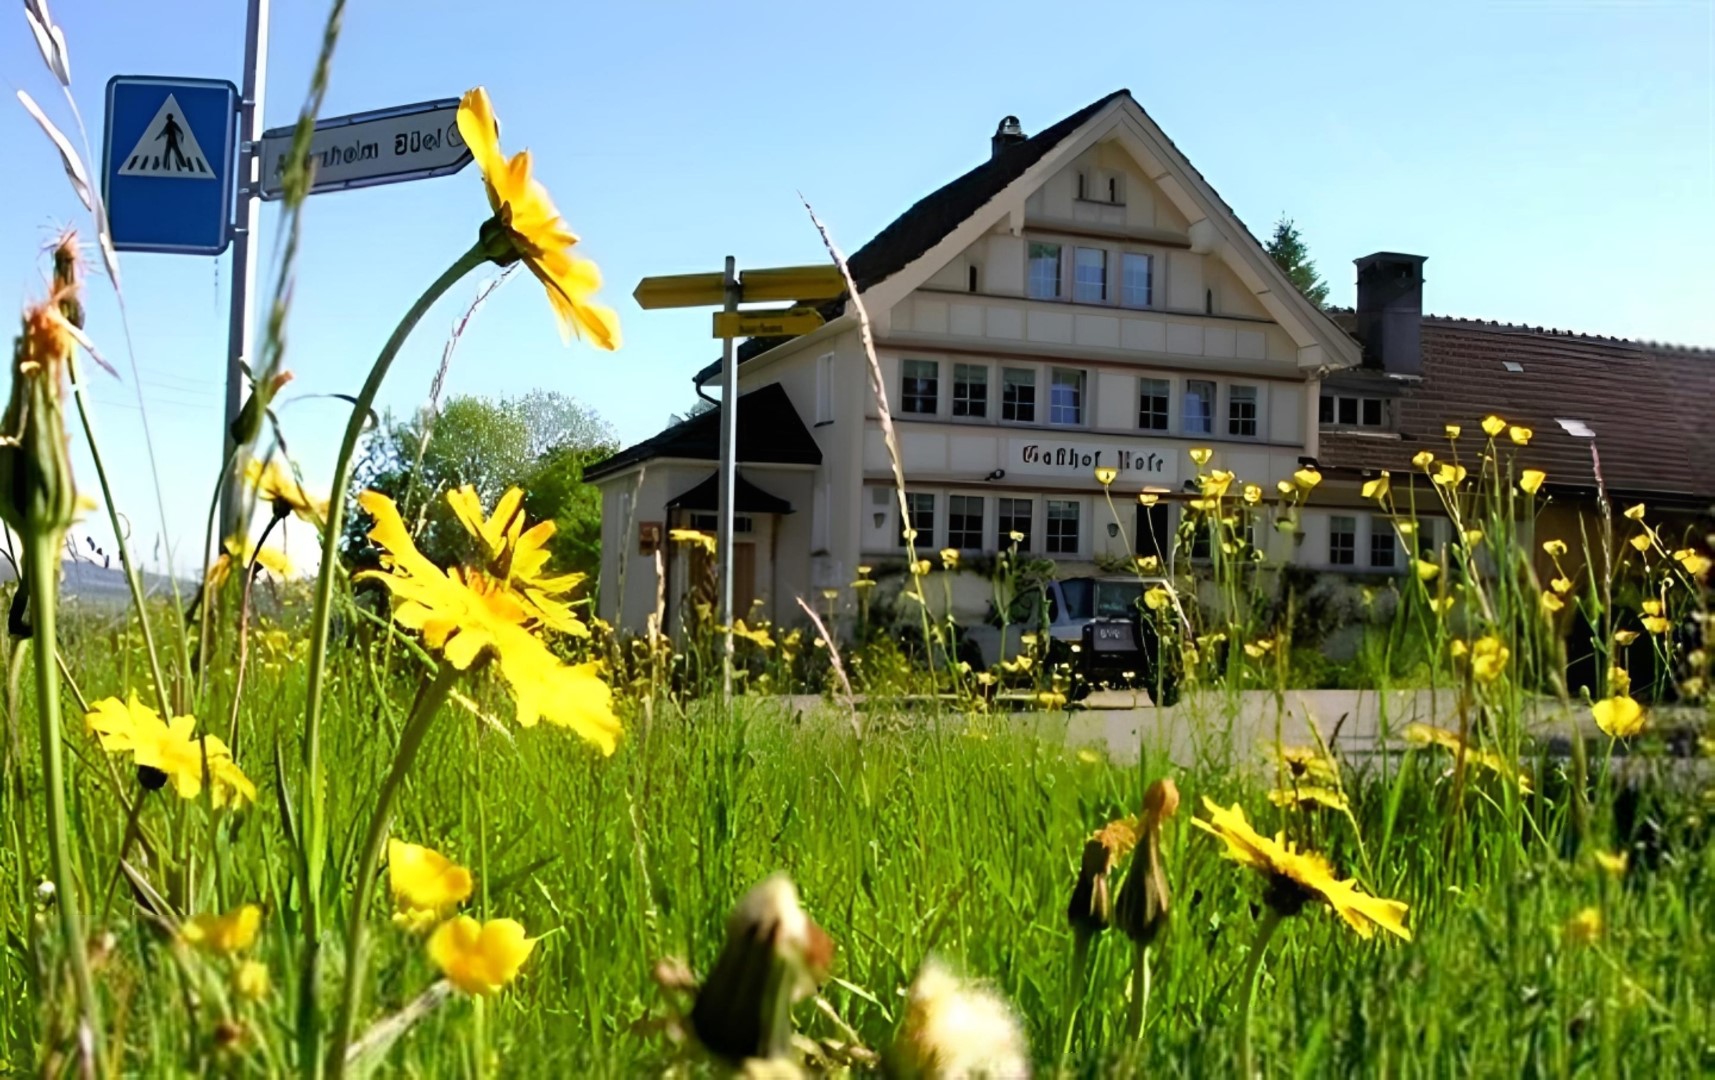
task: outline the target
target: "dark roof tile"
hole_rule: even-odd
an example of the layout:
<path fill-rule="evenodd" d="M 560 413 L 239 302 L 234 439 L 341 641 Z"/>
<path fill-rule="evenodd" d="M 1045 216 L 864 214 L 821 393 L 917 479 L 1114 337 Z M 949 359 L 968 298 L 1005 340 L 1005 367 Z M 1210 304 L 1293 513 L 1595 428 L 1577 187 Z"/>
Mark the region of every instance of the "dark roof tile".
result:
<path fill-rule="evenodd" d="M 820 465 L 822 453 L 779 383 L 772 383 L 739 397 L 738 460 L 742 463 L 799 464 Z M 716 461 L 719 457 L 721 407 L 717 405 L 585 469 L 585 480 L 595 480 L 636 463 L 661 458 L 675 458 Z"/>

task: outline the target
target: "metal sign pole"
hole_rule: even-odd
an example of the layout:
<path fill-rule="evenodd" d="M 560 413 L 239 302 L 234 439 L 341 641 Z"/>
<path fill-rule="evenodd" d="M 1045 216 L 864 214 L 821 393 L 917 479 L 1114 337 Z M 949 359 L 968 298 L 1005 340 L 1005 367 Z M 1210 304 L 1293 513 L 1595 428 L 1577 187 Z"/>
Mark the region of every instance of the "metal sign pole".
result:
<path fill-rule="evenodd" d="M 244 387 L 242 364 L 250 362 L 253 346 L 253 302 L 256 273 L 252 247 L 259 227 L 260 159 L 270 0 L 248 0 L 244 66 L 239 122 L 239 156 L 236 200 L 232 234 L 231 294 L 229 316 L 229 339 L 224 418 L 222 426 L 222 460 L 226 461 L 235 448 L 230 431 L 241 410 Z M 220 519 L 222 540 L 240 530 L 241 492 L 239 486 L 239 462 L 233 461 L 222 481 Z"/>
<path fill-rule="evenodd" d="M 723 640 L 723 701 L 730 701 L 732 694 L 734 639 L 734 507 L 736 484 L 736 457 L 738 380 L 734 338 L 726 335 L 723 339 L 720 456 L 717 506 L 718 516 L 717 550 L 720 576 L 720 612 Z M 723 283 L 725 312 L 736 311 L 741 293 L 735 258 L 729 255 L 725 261 Z"/>

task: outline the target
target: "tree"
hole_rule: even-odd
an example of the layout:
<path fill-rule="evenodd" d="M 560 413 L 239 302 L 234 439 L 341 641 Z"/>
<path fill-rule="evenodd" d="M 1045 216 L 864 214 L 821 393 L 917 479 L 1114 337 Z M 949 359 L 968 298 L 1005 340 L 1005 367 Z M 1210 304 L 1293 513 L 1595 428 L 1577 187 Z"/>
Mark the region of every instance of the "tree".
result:
<path fill-rule="evenodd" d="M 1329 287 L 1319 276 L 1314 263 L 1292 219 L 1283 216 L 1276 222 L 1273 236 L 1265 247 L 1268 253 L 1286 274 L 1295 286 L 1317 307 L 1325 306 Z"/>
<path fill-rule="evenodd" d="M 494 400 L 467 396 L 449 399 L 436 415 L 419 414 L 403 422 L 388 414 L 365 447 L 355 471 L 355 490 L 373 489 L 394 499 L 413 529 L 421 514 L 423 525 L 416 538 L 420 551 L 443 566 L 469 555 L 469 535 L 455 519 L 443 496 L 447 490 L 468 484 L 475 487 L 486 509 L 491 508 L 508 488 L 516 486 L 526 491 L 525 510 L 531 522 L 548 519 L 556 522 L 551 567 L 593 573 L 599 565 L 600 493 L 582 480 L 583 469 L 618 449 L 614 430 L 593 411 L 562 394 L 538 389 L 515 399 Z M 348 521 L 342 546 L 347 558 L 362 561 L 369 550 L 365 534 L 370 526 L 361 514 Z"/>

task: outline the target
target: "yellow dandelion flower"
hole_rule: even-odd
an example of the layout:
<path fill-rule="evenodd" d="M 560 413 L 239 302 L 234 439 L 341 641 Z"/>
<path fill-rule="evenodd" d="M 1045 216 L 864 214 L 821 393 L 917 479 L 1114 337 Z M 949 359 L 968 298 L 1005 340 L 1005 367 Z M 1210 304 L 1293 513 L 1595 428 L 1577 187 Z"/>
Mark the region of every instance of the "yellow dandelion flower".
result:
<path fill-rule="evenodd" d="M 1306 491 L 1313 489 L 1321 482 L 1322 478 L 1320 472 L 1313 468 L 1305 467 L 1294 472 L 1292 478 L 1295 484 Z"/>
<path fill-rule="evenodd" d="M 1279 807 L 1287 809 L 1307 809 L 1321 807 L 1341 811 L 1348 809 L 1347 797 L 1340 790 L 1313 785 L 1298 785 L 1293 787 L 1272 789 L 1268 794 L 1270 802 Z"/>
<path fill-rule="evenodd" d="M 550 555 L 548 544 L 558 529 L 552 520 L 544 520 L 526 528 L 522 490 L 514 486 L 501 496 L 492 514 L 486 516 L 476 489 L 469 485 L 448 491 L 445 497 L 457 520 L 482 549 L 485 559 L 484 569 L 493 580 L 512 587 L 520 598 L 548 627 L 582 637 L 589 631 L 561 598 L 587 579 L 584 573 L 549 574 L 545 572 Z M 709 541 L 704 533 L 694 534 Z"/>
<path fill-rule="evenodd" d="M 1368 499 L 1375 499 L 1379 501 L 1383 499 L 1390 493 L 1390 474 L 1385 470 L 1377 478 L 1364 482 L 1361 489 L 1361 497 Z"/>
<path fill-rule="evenodd" d="M 1378 926 L 1403 939 L 1412 939 L 1405 922 L 1408 909 L 1402 902 L 1374 897 L 1362 892 L 1354 881 L 1340 879 L 1326 860 L 1316 853 L 1300 850 L 1282 834 L 1271 840 L 1254 831 L 1238 804 L 1225 809 L 1206 796 L 1203 801 L 1208 818 L 1192 818 L 1193 825 L 1224 841 L 1226 857 L 1260 874 L 1269 883 L 1264 897 L 1281 915 L 1295 914 L 1311 901 L 1325 904 L 1362 937 L 1370 938 Z"/>
<path fill-rule="evenodd" d="M 1206 465 L 1212 456 L 1212 449 L 1205 447 L 1196 447 L 1188 450 L 1188 454 L 1191 460 L 1199 467 Z"/>
<path fill-rule="evenodd" d="M 1111 466 L 1096 466 L 1094 470 L 1094 478 L 1104 487 L 1111 486 L 1117 477 L 1117 469 Z"/>
<path fill-rule="evenodd" d="M 1470 745 L 1455 732 L 1424 723 L 1411 723 L 1402 733 L 1407 742 L 1415 746 L 1438 746 L 1465 760 L 1469 764 L 1483 768 L 1518 786 L 1522 794 L 1533 793 L 1529 773 L 1512 770 L 1503 758 L 1496 754 Z"/>
<path fill-rule="evenodd" d="M 1509 437 L 1513 443 L 1519 446 L 1527 446 L 1535 433 L 1530 428 L 1513 424 L 1508 430 Z"/>
<path fill-rule="evenodd" d="M 389 838 L 387 861 L 389 884 L 395 907 L 394 923 L 413 932 L 427 931 L 472 894 L 473 880 L 470 871 L 430 848 Z"/>
<path fill-rule="evenodd" d="M 328 511 L 327 500 L 313 497 L 301 486 L 290 467 L 278 456 L 272 456 L 264 463 L 253 458 L 246 463 L 244 471 L 244 483 L 255 495 L 258 501 L 270 505 L 273 516 L 280 518 L 295 514 L 302 520 L 318 526 L 326 520 Z"/>
<path fill-rule="evenodd" d="M 1507 426 L 1507 422 L 1498 416 L 1491 414 L 1483 419 L 1481 423 L 1482 428 L 1486 435 L 1492 438 L 1500 434 Z"/>
<path fill-rule="evenodd" d="M 1546 477 L 1546 473 L 1538 469 L 1524 469 L 1521 474 L 1518 484 L 1519 488 L 1529 495 L 1536 495 Z"/>
<path fill-rule="evenodd" d="M 393 593 L 393 619 L 404 627 L 421 632 L 425 645 L 460 670 L 467 670 L 486 657 L 494 657 L 499 675 L 513 698 L 517 722 L 528 728 L 541 719 L 573 730 L 608 754 L 613 752 L 620 726 L 612 711 L 610 690 L 597 674 L 598 664 L 567 665 L 554 655 L 537 635 L 541 617 L 518 600 L 512 590 L 491 581 L 479 571 L 441 570 L 418 551 L 393 501 L 378 492 L 366 491 L 357 500 L 376 522 L 368 537 L 386 553 L 382 569 L 357 573 L 354 580 L 374 580 Z"/>
<path fill-rule="evenodd" d="M 514 979 L 534 948 L 535 940 L 527 937 L 523 926 L 513 919 L 497 919 L 482 923 L 467 916 L 458 916 L 441 924 L 428 939 L 427 950 L 430 958 L 453 985 L 468 994 L 489 995 L 497 992 Z"/>
<path fill-rule="evenodd" d="M 192 715 L 163 719 L 156 711 L 140 703 L 133 692 L 125 703 L 113 696 L 93 703 L 85 716 L 86 726 L 107 753 L 130 753 L 144 788 L 158 789 L 171 782 L 176 793 L 183 799 L 196 799 L 203 790 L 205 768 L 210 781 L 211 801 L 216 808 L 255 802 L 258 790 L 233 761 L 225 742 L 216 735 L 194 736 L 196 720 Z"/>
<path fill-rule="evenodd" d="M 249 948 L 258 936 L 262 912 L 258 905 L 246 904 L 223 914 L 198 914 L 181 926 L 180 935 L 185 942 L 213 953 L 229 954 Z"/>
<path fill-rule="evenodd" d="M 619 348 L 620 330 L 617 313 L 593 299 L 601 284 L 601 274 L 593 262 L 570 253 L 579 238 L 570 231 L 544 187 L 532 177 L 531 158 L 527 150 L 506 159 L 499 146 L 498 123 L 485 89 L 479 87 L 464 94 L 457 115 L 459 133 L 472 152 L 481 173 L 499 235 L 494 238 L 500 245 L 490 256 L 504 265 L 521 259 L 546 290 L 564 340 L 580 334 L 601 350 Z"/>
<path fill-rule="evenodd" d="M 1428 450 L 1421 450 L 1412 457 L 1411 462 L 1414 467 L 1427 471 L 1434 462 L 1434 456 L 1432 452 Z"/>
<path fill-rule="evenodd" d="M 1336 764 L 1318 749 L 1310 746 L 1281 745 L 1274 748 L 1273 759 L 1279 770 L 1291 778 L 1294 783 L 1304 782 L 1332 786 L 1338 783 L 1338 770 Z"/>

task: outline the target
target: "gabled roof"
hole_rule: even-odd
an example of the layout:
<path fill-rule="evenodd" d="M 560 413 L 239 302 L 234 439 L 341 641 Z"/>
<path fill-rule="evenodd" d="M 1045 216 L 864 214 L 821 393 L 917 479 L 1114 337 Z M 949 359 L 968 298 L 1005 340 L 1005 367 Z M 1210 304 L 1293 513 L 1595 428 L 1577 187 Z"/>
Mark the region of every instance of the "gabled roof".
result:
<path fill-rule="evenodd" d="M 1591 443 L 1599 455 L 1604 483 L 1613 495 L 1658 496 L 1694 502 L 1715 499 L 1715 351 L 1569 334 L 1536 328 L 1430 316 L 1422 320 L 1422 381 L 1396 402 L 1398 438 L 1324 431 L 1318 458 L 1324 468 L 1411 471 L 1410 458 L 1423 449 L 1446 455 L 1445 424 L 1462 425 L 1462 444 L 1483 439 L 1478 422 L 1491 413 L 1534 431 L 1528 447 L 1512 448 L 1519 466 L 1544 469 L 1548 487 L 1584 491 L 1595 488 Z M 1582 421 L 1595 435 L 1594 440 L 1569 434 L 1557 421 Z"/>
<path fill-rule="evenodd" d="M 1115 99 L 1130 96 L 1128 89 L 1117 89 L 1021 142 L 1003 147 L 989 159 L 922 198 L 848 258 L 848 267 L 861 292 L 905 268 L 941 241 Z M 789 339 L 784 337 L 749 338 L 736 349 L 739 364 Z M 830 321 L 844 311 L 844 296 L 819 307 L 824 318 Z M 698 372 L 695 378 L 700 385 L 720 373 L 718 359 Z"/>
<path fill-rule="evenodd" d="M 795 464 L 820 465 L 822 453 L 779 383 L 772 383 L 738 397 L 737 457 L 740 463 Z M 718 461 L 719 455 L 721 407 L 717 405 L 585 469 L 584 479 L 593 481 L 643 461 L 666 458 Z"/>
<path fill-rule="evenodd" d="M 753 514 L 764 513 L 789 514 L 795 511 L 791 503 L 762 489 L 750 482 L 740 470 L 735 477 L 735 512 Z M 700 511 L 717 511 L 719 471 L 717 470 L 695 486 L 668 501 L 667 509 L 682 509 Z"/>

